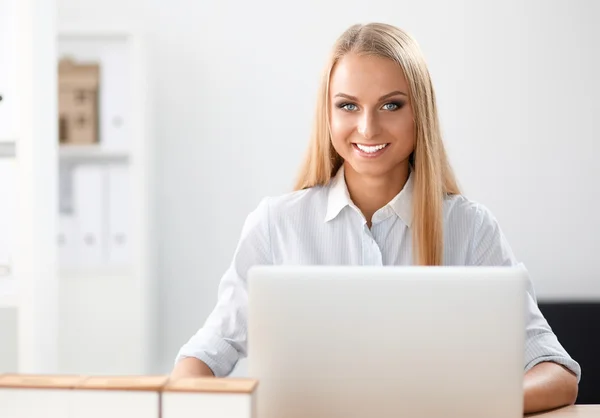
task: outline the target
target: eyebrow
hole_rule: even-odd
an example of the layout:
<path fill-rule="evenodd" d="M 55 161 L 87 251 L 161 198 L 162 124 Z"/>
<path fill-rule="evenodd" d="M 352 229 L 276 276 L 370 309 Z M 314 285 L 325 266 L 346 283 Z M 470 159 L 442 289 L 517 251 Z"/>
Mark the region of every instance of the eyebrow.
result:
<path fill-rule="evenodd" d="M 401 91 L 397 90 L 392 92 L 391 92 L 380 97 L 378 101 L 382 101 L 391 97 L 398 95 L 402 95 L 408 97 L 408 95 Z M 338 93 L 333 97 L 341 97 L 346 98 L 350 100 L 358 101 L 358 98 L 344 93 Z"/>

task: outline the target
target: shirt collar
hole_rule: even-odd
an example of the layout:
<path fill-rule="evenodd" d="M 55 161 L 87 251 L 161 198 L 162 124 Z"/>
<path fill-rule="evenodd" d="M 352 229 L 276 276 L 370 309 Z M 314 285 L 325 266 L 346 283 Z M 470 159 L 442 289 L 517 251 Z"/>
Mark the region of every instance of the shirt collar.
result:
<path fill-rule="evenodd" d="M 344 167 L 342 165 L 328 186 L 328 197 L 327 210 L 325 218 L 325 222 L 328 222 L 336 217 L 345 207 L 353 204 L 350 197 L 345 180 L 344 173 Z"/>
<path fill-rule="evenodd" d="M 342 166 L 331 181 L 328 187 L 328 196 L 327 209 L 325 219 L 326 223 L 337 217 L 340 212 L 347 206 L 355 206 L 350 197 L 345 180 L 344 171 L 344 167 Z M 413 173 L 411 169 L 408 180 L 403 188 L 386 206 L 391 208 L 395 214 L 403 220 L 406 225 L 410 227 L 412 220 L 412 207 L 413 181 Z"/>
<path fill-rule="evenodd" d="M 401 218 L 408 227 L 412 226 L 411 225 L 412 219 L 412 202 L 413 190 L 414 184 L 413 171 L 411 170 L 408 178 L 403 188 L 388 204 L 393 210 L 399 218 Z"/>

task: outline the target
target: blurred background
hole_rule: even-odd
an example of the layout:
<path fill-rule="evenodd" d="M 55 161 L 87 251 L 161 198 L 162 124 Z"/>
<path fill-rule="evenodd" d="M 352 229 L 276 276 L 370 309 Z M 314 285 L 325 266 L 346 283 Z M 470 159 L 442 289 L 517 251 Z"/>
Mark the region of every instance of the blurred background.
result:
<path fill-rule="evenodd" d="M 421 1 L 385 0 L 358 1 L 188 0 L 0 0 L 0 372 L 127 374 L 169 373 L 179 347 L 201 326 L 215 304 L 219 281 L 230 261 L 245 218 L 263 196 L 289 192 L 307 144 L 320 72 L 334 39 L 351 24 L 380 21 L 400 26 L 415 36 L 423 50 L 434 80 L 446 146 L 465 195 L 488 206 L 498 219 L 518 258 L 528 267 L 542 309 L 563 344 L 584 369 L 579 401 L 599 403 L 600 366 L 593 354 L 600 352 L 600 236 L 599 199 L 600 103 L 600 2 L 589 0 Z M 246 373 L 243 360 L 233 375 Z"/>

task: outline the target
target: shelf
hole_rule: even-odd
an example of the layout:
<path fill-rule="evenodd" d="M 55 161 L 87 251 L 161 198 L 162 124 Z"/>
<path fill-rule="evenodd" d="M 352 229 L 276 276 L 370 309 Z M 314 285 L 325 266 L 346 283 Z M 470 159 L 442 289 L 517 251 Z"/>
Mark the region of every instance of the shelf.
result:
<path fill-rule="evenodd" d="M 16 280 L 7 278 L 0 277 L 0 308 L 11 308 L 18 307 L 18 294 Z"/>
<path fill-rule="evenodd" d="M 111 150 L 102 149 L 100 146 L 77 146 L 73 145 L 67 146 L 59 146 L 59 156 L 61 161 L 80 162 L 128 162 L 130 156 L 127 151 Z"/>
<path fill-rule="evenodd" d="M 16 156 L 16 149 L 15 142 L 10 140 L 6 140 L 0 139 L 0 158 L 12 158 Z"/>
<path fill-rule="evenodd" d="M 70 268 L 64 267 L 59 269 L 59 277 L 63 279 L 74 279 L 91 278 L 114 277 L 127 277 L 133 275 L 133 269 L 127 266 L 119 267 L 117 266 L 113 267 L 105 266 L 107 267 L 77 268 Z"/>
<path fill-rule="evenodd" d="M 58 39 L 87 39 L 91 40 L 102 39 L 111 39 L 126 40 L 131 37 L 131 31 L 127 29 L 120 27 L 106 28 L 108 27 L 96 28 L 90 27 L 87 25 L 83 26 L 79 25 L 77 26 L 70 26 L 66 27 L 62 26 L 58 31 Z"/>

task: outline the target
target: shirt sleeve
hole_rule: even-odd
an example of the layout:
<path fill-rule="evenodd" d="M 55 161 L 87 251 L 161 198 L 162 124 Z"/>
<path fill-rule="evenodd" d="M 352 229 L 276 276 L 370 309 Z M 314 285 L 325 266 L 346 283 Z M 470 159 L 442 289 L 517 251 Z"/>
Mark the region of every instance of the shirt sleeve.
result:
<path fill-rule="evenodd" d="M 537 301 L 532 282 L 528 279 L 527 288 L 527 293 L 525 355 L 525 372 L 541 362 L 553 362 L 563 365 L 574 373 L 579 381 L 581 377 L 581 369 L 579 364 L 575 362 L 562 346 L 538 307 Z M 475 218 L 476 225 L 468 264 L 473 265 L 502 266 L 512 266 L 521 265 L 516 260 L 514 255 L 494 216 L 485 207 L 479 206 Z"/>
<path fill-rule="evenodd" d="M 239 359 L 247 355 L 247 272 L 254 265 L 272 264 L 272 257 L 269 233 L 269 207 L 267 199 L 263 199 L 255 210 L 249 214 L 244 224 L 240 238 L 231 263 L 221 279 L 218 290 L 218 296 L 216 305 L 204 324 L 180 349 L 176 358 L 175 363 L 186 357 L 194 357 L 204 362 L 213 372 L 218 377 L 224 377 L 231 373 Z"/>

